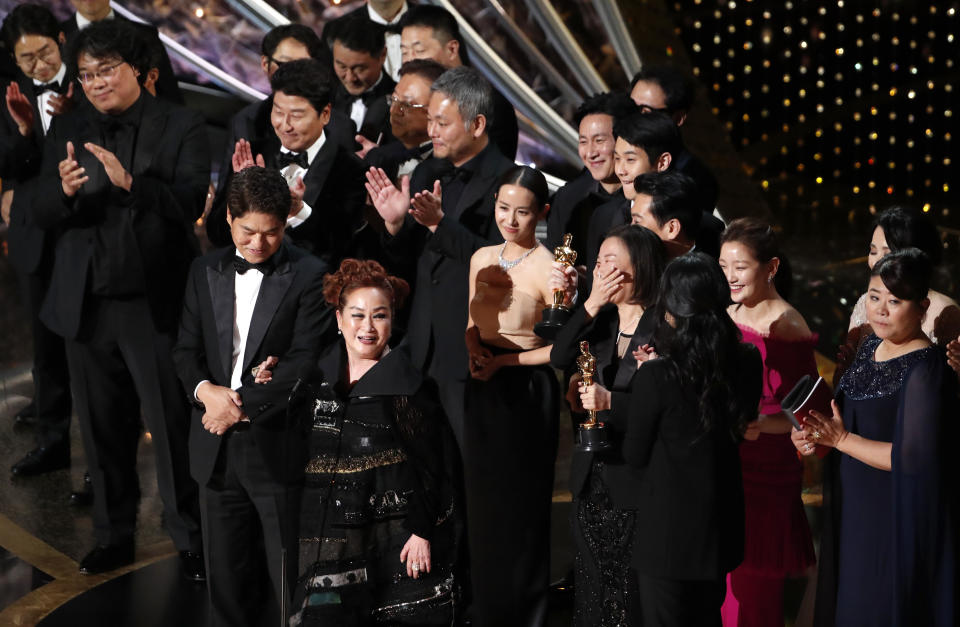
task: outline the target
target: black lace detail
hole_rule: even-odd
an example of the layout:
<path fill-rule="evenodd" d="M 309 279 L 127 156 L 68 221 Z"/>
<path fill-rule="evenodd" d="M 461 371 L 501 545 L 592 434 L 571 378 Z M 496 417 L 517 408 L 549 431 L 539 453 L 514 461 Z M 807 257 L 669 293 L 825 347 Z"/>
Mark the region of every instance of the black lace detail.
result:
<path fill-rule="evenodd" d="M 899 393 L 906 374 L 915 364 L 927 358 L 931 351 L 939 350 L 934 346 L 914 351 L 901 356 L 880 362 L 874 361 L 874 354 L 882 340 L 875 335 L 871 335 L 863 341 L 852 366 L 842 376 L 839 387 L 848 399 L 859 401 L 886 397 Z"/>
<path fill-rule="evenodd" d="M 600 625 L 606 627 L 614 627 L 630 625 L 628 610 L 632 593 L 630 566 L 637 511 L 614 508 L 602 478 L 604 462 L 594 460 L 587 491 L 577 502 L 577 519 L 589 554 L 577 553 L 575 560 L 575 602 L 574 625 Z"/>

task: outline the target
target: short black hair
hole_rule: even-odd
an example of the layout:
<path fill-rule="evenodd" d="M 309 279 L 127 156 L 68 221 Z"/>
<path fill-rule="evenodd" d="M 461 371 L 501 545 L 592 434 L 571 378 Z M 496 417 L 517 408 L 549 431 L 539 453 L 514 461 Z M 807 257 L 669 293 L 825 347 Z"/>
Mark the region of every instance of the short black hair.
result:
<path fill-rule="evenodd" d="M 927 255 L 930 262 L 935 266 L 939 265 L 942 259 L 943 251 L 943 244 L 936 227 L 930 219 L 919 210 L 901 206 L 893 206 L 881 213 L 874 222 L 873 227 L 882 229 L 889 248 L 893 252 L 910 247 L 917 248 Z"/>
<path fill-rule="evenodd" d="M 642 69 L 633 77 L 630 87 L 631 93 L 638 82 L 642 81 L 656 83 L 664 93 L 668 112 L 672 114 L 679 111 L 689 111 L 693 101 L 693 90 L 691 82 L 684 74 L 669 66 L 653 66 Z"/>
<path fill-rule="evenodd" d="M 679 130 L 672 118 L 665 114 L 656 112 L 646 114 L 638 112 L 614 123 L 614 138 L 621 138 L 629 144 L 641 148 L 646 154 L 652 165 L 663 153 L 670 153 L 674 158 L 684 148 Z"/>
<path fill-rule="evenodd" d="M 885 256 L 875 264 L 871 272 L 871 277 L 876 276 L 880 277 L 885 287 L 895 296 L 899 299 L 919 303 L 928 297 L 933 268 L 929 257 L 922 251 L 916 248 L 910 247 L 889 254 Z"/>
<path fill-rule="evenodd" d="M 330 102 L 332 91 L 332 78 L 330 69 L 318 60 L 310 59 L 301 59 L 282 64 L 270 79 L 271 86 L 273 93 L 282 92 L 289 96 L 295 96 L 302 97 L 309 101 L 319 115 Z"/>
<path fill-rule="evenodd" d="M 291 195 L 287 182 L 278 170 L 252 166 L 231 175 L 227 193 L 227 206 L 230 216 L 234 219 L 242 217 L 249 212 L 263 213 L 276 217 L 284 224 L 291 208 Z"/>
<path fill-rule="evenodd" d="M 633 278 L 633 290 L 629 302 L 639 304 L 646 308 L 654 305 L 658 301 L 660 279 L 667 262 L 667 254 L 662 241 L 653 231 L 638 225 L 625 224 L 614 227 L 606 235 L 604 239 L 617 238 L 622 241 L 630 256 Z"/>
<path fill-rule="evenodd" d="M 399 69 L 398 73 L 400 77 L 410 74 L 418 76 L 425 79 L 431 84 L 445 72 L 447 68 L 435 61 L 428 59 L 413 59 L 403 64 Z"/>
<path fill-rule="evenodd" d="M 372 22 L 365 16 L 349 17 L 335 23 L 335 27 L 330 40 L 331 50 L 334 43 L 338 42 L 347 49 L 359 52 L 364 52 L 374 57 L 379 57 L 385 49 L 385 30 L 382 26 Z"/>
<path fill-rule="evenodd" d="M 95 59 L 110 59 L 117 58 L 139 70 L 144 74 L 143 69 L 147 64 L 148 56 L 145 41 L 134 25 L 121 20 L 102 20 L 91 24 L 71 37 L 66 60 L 69 75 L 77 75 L 77 65 L 80 54 L 84 53 Z"/>
<path fill-rule="evenodd" d="M 48 8 L 35 4 L 19 4 L 6 16 L 0 29 L 0 36 L 9 53 L 14 56 L 16 42 L 24 35 L 37 35 L 50 38 L 59 44 L 58 38 L 62 30 L 56 18 Z"/>
<path fill-rule="evenodd" d="M 631 100 L 629 96 L 620 92 L 607 92 L 595 94 L 586 98 L 577 109 L 574 115 L 574 124 L 577 128 L 585 117 L 596 114 L 605 114 L 611 116 L 615 122 L 639 112 L 637 105 Z"/>
<path fill-rule="evenodd" d="M 397 27 L 401 31 L 407 27 L 420 27 L 432 29 L 432 37 L 443 44 L 455 39 L 459 44 L 459 56 L 462 64 L 469 65 L 466 47 L 456 18 L 448 11 L 442 7 L 423 4 L 415 6 L 411 6 L 401 19 Z"/>
<path fill-rule="evenodd" d="M 324 61 L 328 55 L 319 37 L 314 30 L 303 24 L 291 23 L 272 28 L 264 37 L 261 46 L 261 55 L 267 57 L 272 57 L 280 43 L 287 39 L 293 39 L 305 46 L 310 58 Z"/>
<path fill-rule="evenodd" d="M 668 170 L 664 172 L 641 174 L 634 180 L 634 189 L 637 194 L 642 194 L 652 197 L 650 211 L 659 226 L 672 219 L 677 219 L 685 236 L 692 240 L 697 236 L 702 212 L 697 204 L 696 185 L 693 179 L 678 171 Z"/>

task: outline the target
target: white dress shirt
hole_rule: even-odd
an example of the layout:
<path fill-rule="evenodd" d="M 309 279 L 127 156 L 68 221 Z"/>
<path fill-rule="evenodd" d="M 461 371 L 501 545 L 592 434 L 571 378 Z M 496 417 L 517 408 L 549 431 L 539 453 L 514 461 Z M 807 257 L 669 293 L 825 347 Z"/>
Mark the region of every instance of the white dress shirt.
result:
<path fill-rule="evenodd" d="M 89 26 L 92 22 L 84 17 L 78 12 L 75 14 L 78 30 L 82 30 Z M 114 19 L 115 13 L 112 7 L 110 11 L 104 19 Z"/>
<path fill-rule="evenodd" d="M 243 274 L 235 273 L 234 300 L 232 367 L 230 387 L 235 390 L 241 387 L 241 381 L 245 359 L 245 349 L 252 317 L 264 275 L 258 269 L 251 269 Z M 241 256 L 238 250 L 236 256 Z"/>
<path fill-rule="evenodd" d="M 384 70 L 395 81 L 399 81 L 399 70 L 402 64 L 401 59 L 400 41 L 401 37 L 399 33 L 387 33 L 385 37 L 385 41 L 387 53 L 384 65 Z M 388 21 L 381 16 L 368 4 L 367 7 L 369 19 L 375 23 L 387 26 L 392 25 L 396 25 L 408 10 L 408 6 L 405 0 L 401 9 L 392 20 Z"/>
<path fill-rule="evenodd" d="M 325 132 L 322 131 L 319 137 L 307 150 L 308 168 L 302 168 L 299 164 L 291 163 L 280 171 L 291 188 L 296 184 L 298 178 L 304 177 L 309 167 L 313 162 L 325 142 Z M 296 215 L 287 217 L 287 228 L 294 228 L 298 226 L 308 219 L 312 213 L 312 208 L 304 201 L 301 209 Z M 294 152 L 282 146 L 281 145 L 280 153 L 290 153 Z"/>
<path fill-rule="evenodd" d="M 356 96 L 351 107 L 350 118 L 354 121 L 358 133 L 360 132 L 368 108 L 363 99 L 361 94 L 360 96 Z M 382 80 L 384 75 L 384 71 L 382 71 L 376 82 L 367 90 L 363 93 L 366 93 L 374 89 Z"/>
<path fill-rule="evenodd" d="M 48 132 L 53 117 L 48 111 L 50 99 L 57 94 L 53 91 L 47 90 L 42 93 L 37 99 L 37 105 L 40 112 L 40 116 L 44 135 Z M 66 72 L 65 64 L 61 63 L 60 68 L 56 75 L 50 82 L 58 82 L 62 87 Z M 34 85 L 40 85 L 44 82 L 34 79 Z"/>

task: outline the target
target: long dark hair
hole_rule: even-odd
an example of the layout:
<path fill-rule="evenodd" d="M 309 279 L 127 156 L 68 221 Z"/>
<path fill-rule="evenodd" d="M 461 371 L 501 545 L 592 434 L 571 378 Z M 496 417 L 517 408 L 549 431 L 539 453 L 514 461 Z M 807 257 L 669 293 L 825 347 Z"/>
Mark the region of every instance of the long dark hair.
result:
<path fill-rule="evenodd" d="M 727 434 L 736 441 L 740 440 L 747 422 L 755 415 L 755 408 L 742 407 L 733 386 L 738 373 L 738 357 L 741 334 L 725 310 L 730 303 L 729 288 L 715 260 L 700 252 L 693 252 L 674 259 L 667 266 L 661 279 L 658 307 L 659 323 L 655 343 L 658 352 L 678 379 L 685 394 L 697 399 L 704 434 Z M 671 326 L 663 318 L 668 313 L 673 317 L 675 326 Z"/>

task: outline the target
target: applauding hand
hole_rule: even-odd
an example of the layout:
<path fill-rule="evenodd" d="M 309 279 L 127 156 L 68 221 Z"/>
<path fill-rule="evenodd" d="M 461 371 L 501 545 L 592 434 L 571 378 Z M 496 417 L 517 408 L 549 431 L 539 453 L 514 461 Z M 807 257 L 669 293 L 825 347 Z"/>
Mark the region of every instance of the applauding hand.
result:
<path fill-rule="evenodd" d="M 59 162 L 58 167 L 63 193 L 68 197 L 73 197 L 84 183 L 88 181 L 89 177 L 85 175 L 85 169 L 80 166 L 75 157 L 75 150 L 71 141 L 66 143 L 67 155 L 65 159 Z"/>
<path fill-rule="evenodd" d="M 367 180 L 365 187 L 376 210 L 384 221 L 387 228 L 391 235 L 396 234 L 402 226 L 405 218 L 410 209 L 410 197 L 409 176 L 404 176 L 401 180 L 401 186 L 399 190 L 390 180 L 383 169 L 371 167 L 366 174 Z"/>

